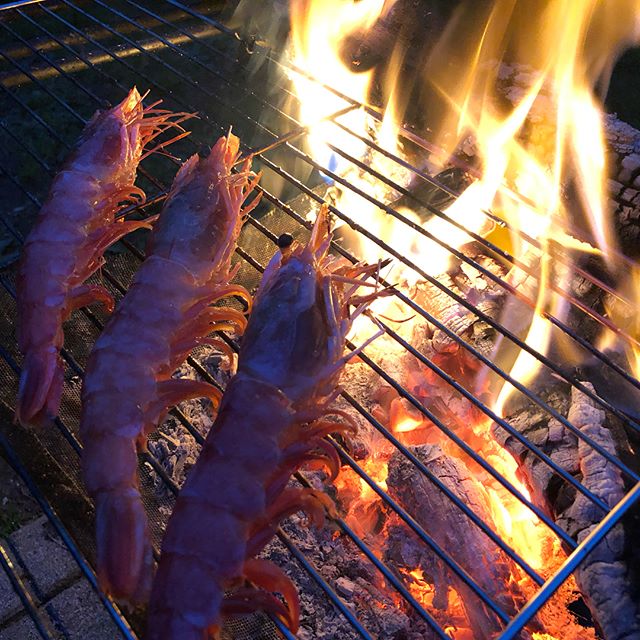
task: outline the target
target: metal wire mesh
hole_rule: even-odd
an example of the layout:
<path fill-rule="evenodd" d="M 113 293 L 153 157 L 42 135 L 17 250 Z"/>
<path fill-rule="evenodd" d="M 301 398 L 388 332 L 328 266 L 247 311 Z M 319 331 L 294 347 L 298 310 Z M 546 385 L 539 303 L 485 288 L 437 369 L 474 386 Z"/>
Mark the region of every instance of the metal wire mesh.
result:
<path fill-rule="evenodd" d="M 273 252 L 277 236 L 286 231 L 303 240 L 310 229 L 303 210 L 324 201 L 318 173 L 371 202 L 419 234 L 423 234 L 512 295 L 532 305 L 521 292 L 474 260 L 405 217 L 397 208 L 370 195 L 310 157 L 301 145 L 307 130 L 284 109 L 284 101 L 292 99 L 279 57 L 237 37 L 218 20 L 215 3 L 137 0 L 115 2 L 64 0 L 11 8 L 0 15 L 0 83 L 3 118 L 0 122 L 0 179 L 8 204 L 0 218 L 7 231 L 0 282 L 5 288 L 0 312 L 3 400 L 12 407 L 20 361 L 13 335 L 15 306 L 13 261 L 59 163 L 95 109 L 118 101 L 133 84 L 152 91 L 153 99 L 164 98 L 166 107 L 200 113 L 191 137 L 172 148 L 172 153 L 184 158 L 232 127 L 244 143 L 244 152 L 256 152 L 256 164 L 264 171 L 263 206 L 245 227 L 238 251 L 241 281 L 252 289 Z M 377 375 L 506 489 L 538 516 L 573 554 L 551 579 L 545 580 L 359 402 L 346 390 L 342 397 L 401 453 L 541 588 L 536 597 L 513 620 L 437 540 L 379 486 L 341 444 L 333 440 L 341 458 L 506 626 L 501 638 L 517 637 L 523 627 L 594 545 L 603 538 L 640 496 L 640 476 L 629 466 L 591 439 L 534 391 L 521 384 L 403 292 L 396 294 L 403 304 L 442 332 L 616 467 L 633 487 L 613 510 L 560 465 L 386 323 L 381 322 L 386 334 L 557 474 L 601 511 L 603 520 L 580 546 L 552 518 L 525 496 L 449 426 L 365 353 L 361 358 Z M 84 497 L 78 471 L 79 385 L 85 360 L 105 320 L 101 312 L 84 309 L 67 329 L 64 357 L 67 367 L 67 382 L 57 430 L 37 435 L 39 443 L 71 478 L 76 492 Z M 331 213 L 468 310 L 633 430 L 640 425 L 548 357 L 536 352 L 519 337 L 447 287 L 334 205 Z M 336 517 L 336 524 L 416 613 L 432 628 L 435 637 L 449 637 L 433 617 L 412 595 L 403 580 L 342 519 Z M 176 170 L 176 161 L 161 155 L 144 160 L 139 184 L 149 195 L 146 205 L 128 210 L 127 214 L 154 214 Z M 122 251 L 109 254 L 102 277 L 116 300 L 122 296 L 143 255 L 136 237 L 122 241 Z M 279 539 L 361 638 L 372 637 L 302 550 L 280 529 Z M 142 485 L 156 542 L 162 535 L 161 501 L 152 490 L 155 473 L 174 495 L 178 489 L 152 454 L 142 456 Z M 640 382 L 562 321 L 548 314 L 547 320 L 636 389 Z M 336 147 L 332 151 L 438 217 L 448 218 L 440 209 Z M 258 633 L 255 621 L 237 623 L 230 631 L 237 638 L 293 636 L 277 620 L 266 626 L 261 618 Z M 389 158 L 448 196 L 456 196 L 433 177 L 402 159 Z M 480 236 L 473 236 L 486 250 L 526 272 L 526 265 Z M 343 95 L 345 105 L 330 118 L 347 133 L 355 136 L 340 118 L 361 105 Z M 604 325 L 610 321 L 564 292 L 578 310 Z M 178 408 L 171 413 L 199 443 L 203 437 Z M 80 521 L 72 534 L 83 539 L 82 552 L 92 557 L 92 544 Z M 188 362 L 206 380 L 218 384 L 194 356 Z M 334 250 L 355 263 L 356 257 L 338 243 Z M 9 455 L 14 455 L 15 442 L 2 442 Z M 134 637 L 124 621 L 120 626 L 124 637 Z M 372 141 L 361 139 L 374 150 L 389 155 Z M 372 118 L 380 117 L 374 107 L 365 105 Z M 422 144 L 409 130 L 404 133 L 415 143 Z M 606 289 L 608 285 L 589 276 L 596 285 Z M 262 65 L 246 64 L 259 56 Z M 114 617 L 120 614 L 105 600 Z"/>

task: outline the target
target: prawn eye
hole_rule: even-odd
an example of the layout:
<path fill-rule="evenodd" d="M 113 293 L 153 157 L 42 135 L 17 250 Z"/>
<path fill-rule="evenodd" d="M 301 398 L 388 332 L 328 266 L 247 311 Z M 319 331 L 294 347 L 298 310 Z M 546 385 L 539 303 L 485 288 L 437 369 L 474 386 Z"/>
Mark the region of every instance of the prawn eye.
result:
<path fill-rule="evenodd" d="M 285 249 L 291 246 L 293 242 L 293 236 L 289 233 L 282 233 L 278 238 L 277 242 L 277 246 L 281 249 Z"/>

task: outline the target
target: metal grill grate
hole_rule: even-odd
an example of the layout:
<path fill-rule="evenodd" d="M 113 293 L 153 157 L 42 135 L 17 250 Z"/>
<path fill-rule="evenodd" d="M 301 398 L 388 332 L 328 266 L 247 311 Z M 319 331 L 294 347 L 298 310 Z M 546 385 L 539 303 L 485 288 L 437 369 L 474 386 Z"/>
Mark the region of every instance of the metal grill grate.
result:
<path fill-rule="evenodd" d="M 3 118 L 0 122 L 0 176 L 5 205 L 0 218 L 12 240 L 5 243 L 0 281 L 4 288 L 0 318 L 3 392 L 5 404 L 12 406 L 20 360 L 12 334 L 15 321 L 13 262 L 57 165 L 95 109 L 119 101 L 132 84 L 151 89 L 153 98 L 163 98 L 167 107 L 200 113 L 192 137 L 178 143 L 172 153 L 184 157 L 232 127 L 266 174 L 261 189 L 266 206 L 249 220 L 237 252 L 242 265 L 240 276 L 248 286 L 255 285 L 282 231 L 306 238 L 309 225 L 298 205 L 303 194 L 310 203 L 322 203 L 321 190 L 307 186 L 320 172 L 425 236 L 526 304 L 535 304 L 502 278 L 405 217 L 394 206 L 378 200 L 312 159 L 300 146 L 307 130 L 283 110 L 284 100 L 291 97 L 282 73 L 283 63 L 267 49 L 242 40 L 218 21 L 214 3 L 138 0 L 114 2 L 63 0 L 50 2 L 9 4 L 0 15 L 0 83 Z M 640 477 L 633 469 L 590 438 L 534 391 L 521 384 L 402 292 L 396 294 L 406 307 L 432 324 L 617 468 L 631 487 L 622 501 L 612 509 L 471 392 L 383 322 L 385 333 L 519 442 L 601 511 L 602 521 L 580 545 L 417 398 L 365 353 L 361 359 L 403 398 L 545 523 L 572 553 L 552 578 L 545 580 L 346 390 L 342 397 L 431 481 L 498 547 L 540 587 L 536 596 L 512 619 L 431 535 L 377 484 L 341 444 L 332 439 L 342 459 L 504 624 L 503 639 L 515 638 L 559 586 L 640 497 Z M 51 453 L 79 493 L 84 495 L 78 475 L 79 380 L 86 357 L 105 319 L 100 312 L 85 309 L 68 329 L 64 358 L 68 367 L 67 386 L 57 430 L 38 435 L 39 445 Z M 349 212 L 331 206 L 333 214 L 471 312 L 519 348 L 527 351 L 550 370 L 632 429 L 640 430 L 640 426 L 549 358 L 536 352 L 517 336 L 350 218 Z M 28 463 L 19 435 L 6 429 L 1 443 L 10 462 L 19 472 L 95 587 L 95 578 L 82 554 L 20 461 Z M 335 523 L 408 604 L 444 640 L 449 637 L 393 570 L 339 517 Z M 125 214 L 152 214 L 165 194 L 177 164 L 172 159 L 156 155 L 144 161 L 139 183 L 150 196 L 143 206 L 130 208 Z M 373 638 L 294 541 L 280 528 L 278 538 L 360 637 Z M 109 255 L 102 276 L 116 298 L 121 297 L 143 255 L 134 239 L 122 241 L 123 252 Z M 162 534 L 157 500 L 150 495 L 154 474 L 159 475 L 174 495 L 178 489 L 152 454 L 143 454 L 143 482 L 156 538 Z M 640 382 L 558 318 L 546 316 L 553 325 L 639 390 Z M 332 151 L 435 215 L 447 219 L 446 213 L 335 147 Z M 415 177 L 453 197 L 451 190 L 423 171 L 384 151 L 370 140 L 358 139 L 413 172 Z M 526 272 L 531 269 L 484 238 L 471 235 L 486 250 Z M 344 107 L 329 118 L 345 132 L 355 136 L 340 118 L 361 105 L 342 95 Z M 86 555 L 93 551 L 82 521 L 67 525 Z M 125 638 L 136 637 L 114 604 L 102 598 Z M 177 408 L 171 413 L 199 443 L 204 439 L 185 414 Z M 578 309 L 605 326 L 611 322 L 575 298 L 568 299 Z M 206 380 L 218 384 L 194 356 L 188 362 Z M 37 620 L 37 613 L 25 598 L 24 602 L 43 638 L 49 637 Z M 237 637 L 258 637 L 240 623 L 232 632 Z M 333 249 L 355 263 L 356 258 L 339 243 Z M 409 131 L 403 132 L 415 144 L 429 146 Z M 275 619 L 273 623 L 284 637 L 294 637 Z M 607 284 L 582 273 L 605 291 Z M 373 118 L 380 117 L 374 107 L 365 106 Z M 11 574 L 11 566 L 0 556 L 4 570 Z M 281 195 L 275 196 L 275 182 L 280 181 Z"/>

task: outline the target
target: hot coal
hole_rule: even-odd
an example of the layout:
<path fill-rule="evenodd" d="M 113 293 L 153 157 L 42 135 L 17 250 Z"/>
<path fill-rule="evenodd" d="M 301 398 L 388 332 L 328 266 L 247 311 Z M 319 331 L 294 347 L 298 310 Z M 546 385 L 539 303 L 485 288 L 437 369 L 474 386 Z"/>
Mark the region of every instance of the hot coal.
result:
<path fill-rule="evenodd" d="M 413 626 L 409 617 L 397 607 L 391 591 L 380 581 L 380 574 L 347 537 L 338 533 L 334 526 L 328 525 L 321 529 L 309 528 L 303 517 L 293 516 L 283 526 L 283 530 L 305 555 L 372 636 L 393 640 L 429 639 L 429 636 L 416 635 L 417 628 Z M 336 638 L 355 639 L 360 637 L 344 617 L 330 602 L 326 595 L 305 569 L 298 564 L 280 541 L 276 540 L 267 547 L 263 555 L 284 567 L 299 589 L 302 605 L 301 629 L 297 636 L 302 640 L 332 640 Z"/>

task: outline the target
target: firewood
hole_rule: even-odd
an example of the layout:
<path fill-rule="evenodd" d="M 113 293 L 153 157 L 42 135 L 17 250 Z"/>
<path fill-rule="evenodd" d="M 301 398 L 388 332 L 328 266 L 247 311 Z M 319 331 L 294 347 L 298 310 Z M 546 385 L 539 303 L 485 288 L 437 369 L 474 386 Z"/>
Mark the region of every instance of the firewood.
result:
<path fill-rule="evenodd" d="M 512 565 L 511 560 L 432 483 L 402 454 L 396 453 L 390 458 L 387 484 L 390 495 L 400 503 L 441 547 L 445 549 L 491 598 L 510 615 L 514 615 L 524 601 L 523 595 L 510 578 Z M 394 556 L 395 563 L 410 569 L 419 568 L 433 579 L 435 588 L 434 607 L 446 610 L 449 604 L 449 589 L 453 586 L 459 595 L 474 638 L 481 640 L 495 637 L 501 627 L 495 614 L 482 603 L 478 596 L 420 541 L 407 534 L 405 529 L 404 536 L 389 536 L 385 553 L 387 557 Z M 463 462 L 446 454 L 439 445 L 412 446 L 412 451 L 429 469 L 440 480 L 490 526 L 494 526 L 486 494 L 483 488 Z"/>
<path fill-rule="evenodd" d="M 576 580 L 596 623 L 607 640 L 640 638 L 640 573 L 638 569 L 638 552 L 634 548 L 640 529 L 637 508 L 635 513 L 615 528 L 577 570 Z M 621 499 L 628 488 L 616 467 L 557 420 L 529 401 L 520 401 L 508 411 L 507 419 L 516 429 L 544 451 L 555 463 L 573 476 L 611 508 Z M 513 438 L 497 427 L 494 436 L 519 460 L 521 472 L 530 488 L 534 502 L 548 511 L 556 522 L 578 542 L 582 541 L 603 517 L 602 511 L 586 497 L 558 477 L 553 470 Z M 558 383 L 548 387 L 543 394 L 546 401 L 563 415 L 578 429 L 615 457 L 631 459 L 631 450 L 624 431 L 613 417 L 598 407 L 595 402 L 576 389 Z"/>

